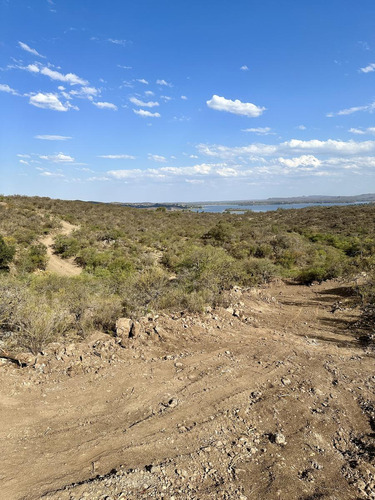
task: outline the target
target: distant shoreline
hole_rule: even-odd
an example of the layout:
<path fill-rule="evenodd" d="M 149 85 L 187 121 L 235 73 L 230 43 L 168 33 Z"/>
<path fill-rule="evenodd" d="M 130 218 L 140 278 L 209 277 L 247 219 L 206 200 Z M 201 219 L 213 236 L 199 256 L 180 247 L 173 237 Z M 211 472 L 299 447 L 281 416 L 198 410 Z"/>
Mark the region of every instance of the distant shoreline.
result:
<path fill-rule="evenodd" d="M 362 194 L 351 196 L 328 196 L 318 195 L 283 198 L 272 198 L 257 200 L 238 200 L 187 202 L 160 202 L 156 203 L 148 202 L 131 203 L 123 202 L 109 202 L 111 204 L 136 208 L 142 208 L 155 209 L 164 207 L 169 210 L 182 210 L 197 209 L 210 206 L 230 206 L 241 207 L 245 206 L 280 205 L 309 204 L 313 205 L 340 204 L 367 203 L 375 202 L 375 193 Z M 102 203 L 98 202 L 93 201 L 93 203 Z"/>

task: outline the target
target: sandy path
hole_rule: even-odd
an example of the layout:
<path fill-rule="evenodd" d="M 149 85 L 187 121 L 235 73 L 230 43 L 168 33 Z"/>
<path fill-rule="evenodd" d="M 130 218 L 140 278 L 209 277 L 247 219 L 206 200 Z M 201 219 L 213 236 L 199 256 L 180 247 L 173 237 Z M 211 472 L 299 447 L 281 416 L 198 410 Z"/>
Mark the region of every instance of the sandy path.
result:
<path fill-rule="evenodd" d="M 80 274 L 82 270 L 79 266 L 75 265 L 73 259 L 62 259 L 58 256 L 53 253 L 53 246 L 56 235 L 49 235 L 44 238 L 40 240 L 47 248 L 48 263 L 47 264 L 46 270 L 53 273 L 63 276 L 76 276 Z M 78 228 L 78 227 L 71 224 L 65 221 L 62 221 L 62 229 L 59 234 L 68 235 Z"/>
<path fill-rule="evenodd" d="M 356 314 L 348 309 L 334 315 L 330 311 L 333 303 L 342 298 L 343 288 L 335 282 L 310 288 L 291 285 L 279 285 L 240 296 L 248 321 L 241 321 L 222 309 L 198 318 L 163 316 L 157 320 L 159 334 L 129 341 L 129 347 L 123 350 L 106 335 L 72 348 L 63 354 L 40 357 L 37 367 L 18 370 L 7 364 L 0 372 L 0 442 L 3 449 L 0 463 L 1 499 L 38 499 L 44 495 L 55 500 L 78 498 L 133 498 L 186 498 L 213 499 L 226 492 L 226 498 L 334 498 L 332 484 L 340 494 L 340 500 L 356 498 L 356 487 L 349 483 L 343 472 L 349 459 L 339 446 L 349 446 L 350 436 L 367 435 L 372 429 L 357 401 L 373 396 L 373 357 L 365 356 L 361 347 L 342 325 Z M 276 445 L 271 438 L 279 431 L 286 437 L 286 446 Z M 345 429 L 344 444 L 337 445 L 337 431 Z M 180 469 L 187 469 L 188 483 L 175 472 Z M 361 459 L 369 470 L 372 466 L 362 451 Z M 150 473 L 150 464 L 159 467 L 158 472 Z M 114 495 L 117 487 L 126 496 Z M 118 476 L 121 467 L 128 472 Z"/>

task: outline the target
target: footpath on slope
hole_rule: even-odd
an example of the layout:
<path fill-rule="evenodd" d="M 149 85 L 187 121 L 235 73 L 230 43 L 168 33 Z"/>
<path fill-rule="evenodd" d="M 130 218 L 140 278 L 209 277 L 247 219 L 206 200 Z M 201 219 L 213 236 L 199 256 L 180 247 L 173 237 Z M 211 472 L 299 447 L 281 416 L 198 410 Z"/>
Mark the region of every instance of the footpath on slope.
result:
<path fill-rule="evenodd" d="M 62 230 L 57 234 L 52 235 L 48 235 L 40 240 L 47 248 L 48 263 L 47 264 L 46 270 L 53 273 L 57 274 L 61 276 L 76 276 L 81 273 L 82 269 L 74 263 L 73 259 L 63 259 L 53 253 L 53 247 L 56 236 L 61 235 L 70 235 L 73 231 L 79 228 L 65 221 L 61 221 L 62 225 Z"/>
<path fill-rule="evenodd" d="M 198 316 L 185 313 L 144 318 L 138 325 L 137 334 L 122 347 L 110 336 L 98 333 L 76 345 L 52 344 L 36 358 L 34 365 L 22 369 L 5 362 L 0 369 L 0 439 L 3 454 L 0 463 L 1 499 L 19 499 L 78 500 L 162 498 L 169 499 L 281 499 L 288 500 L 329 499 L 334 500 L 373 499 L 375 488 L 375 458 L 374 453 L 375 401 L 374 351 L 372 345 L 362 346 L 350 326 L 358 318 L 358 311 L 352 307 L 348 288 L 337 280 L 310 287 L 279 282 L 257 289 L 231 291 L 232 309 L 216 308 Z"/>

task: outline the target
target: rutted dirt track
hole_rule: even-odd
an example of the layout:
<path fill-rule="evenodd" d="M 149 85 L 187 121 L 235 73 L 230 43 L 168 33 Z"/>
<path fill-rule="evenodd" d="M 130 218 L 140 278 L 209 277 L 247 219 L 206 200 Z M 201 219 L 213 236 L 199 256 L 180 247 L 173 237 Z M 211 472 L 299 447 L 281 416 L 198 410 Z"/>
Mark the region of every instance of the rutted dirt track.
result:
<path fill-rule="evenodd" d="M 72 259 L 62 259 L 53 253 L 53 246 L 56 235 L 51 235 L 51 234 L 40 240 L 47 248 L 47 253 L 48 261 L 47 265 L 46 270 L 62 276 L 75 276 L 80 274 L 82 270 L 79 266 L 75 265 Z M 65 221 L 61 221 L 62 229 L 58 234 L 66 235 L 70 235 L 77 227 Z"/>
<path fill-rule="evenodd" d="M 309 287 L 276 283 L 262 289 L 244 292 L 235 289 L 232 294 L 234 310 L 212 310 L 198 317 L 181 314 L 144 319 L 138 326 L 138 336 L 128 340 L 127 348 L 120 347 L 113 338 L 100 333 L 78 346 L 52 345 L 44 354 L 38 356 L 34 366 L 20 369 L 6 362 L 0 369 L 0 440 L 2 448 L 0 467 L 0 497 L 6 499 L 128 499 L 151 498 L 216 499 L 354 499 L 375 498 L 375 394 L 374 350 L 361 345 L 347 326 L 356 319 L 357 311 L 351 308 L 345 285 L 337 281 Z"/>

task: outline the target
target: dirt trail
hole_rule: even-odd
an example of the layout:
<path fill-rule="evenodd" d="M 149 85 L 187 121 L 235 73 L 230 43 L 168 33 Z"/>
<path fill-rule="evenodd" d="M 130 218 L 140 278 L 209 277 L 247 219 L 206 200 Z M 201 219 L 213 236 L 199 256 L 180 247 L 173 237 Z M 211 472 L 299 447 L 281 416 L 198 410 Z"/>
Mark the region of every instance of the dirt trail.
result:
<path fill-rule="evenodd" d="M 75 276 L 80 274 L 82 270 L 79 266 L 75 265 L 73 259 L 62 259 L 53 253 L 53 248 L 54 240 L 57 235 L 49 235 L 40 240 L 47 248 L 48 263 L 47 264 L 46 270 L 53 273 L 63 276 Z M 58 234 L 66 235 L 70 235 L 73 231 L 79 228 L 65 221 L 61 221 L 62 225 L 62 230 Z"/>
<path fill-rule="evenodd" d="M 0 368 L 0 441 L 2 448 L 0 467 L 0 497 L 6 499 L 133 499 L 146 498 L 217 499 L 332 499 L 375 498 L 375 460 L 374 449 L 375 405 L 374 350 L 361 346 L 348 326 L 359 314 L 351 306 L 346 287 L 337 281 L 311 287 L 305 287 L 282 283 L 249 292 L 232 291 L 233 310 L 215 309 L 198 317 L 182 314 L 145 319 L 139 326 L 138 336 L 129 340 L 126 348 L 121 348 L 112 337 L 99 333 L 78 346 L 51 345 L 32 367 L 21 369 L 7 363 Z"/>

